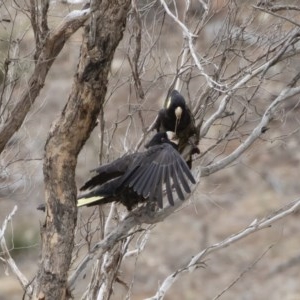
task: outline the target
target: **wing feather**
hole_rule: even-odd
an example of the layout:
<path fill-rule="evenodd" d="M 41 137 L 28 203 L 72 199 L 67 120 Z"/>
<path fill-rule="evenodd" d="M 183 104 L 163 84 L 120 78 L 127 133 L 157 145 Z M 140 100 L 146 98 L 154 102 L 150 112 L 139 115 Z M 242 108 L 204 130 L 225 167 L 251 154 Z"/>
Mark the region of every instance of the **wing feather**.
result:
<path fill-rule="evenodd" d="M 189 168 L 187 164 L 182 158 L 180 155 L 181 160 L 180 165 L 183 171 L 191 182 L 191 183 L 196 184 L 196 181 Z"/>
<path fill-rule="evenodd" d="M 131 188 L 131 187 L 136 191 L 137 186 L 140 179 L 143 175 L 145 170 L 143 169 L 145 168 L 137 167 L 136 169 L 131 172 L 128 176 L 128 178 L 126 182 L 124 182 L 124 186 L 125 185 Z"/>
<path fill-rule="evenodd" d="M 163 184 L 167 185 L 166 186 L 167 197 L 170 205 L 174 205 L 174 201 L 172 188 L 171 177 L 177 194 L 180 199 L 184 200 L 185 197 L 183 191 L 190 193 L 191 192 L 188 181 L 195 183 L 195 180 L 190 170 L 178 151 L 168 144 L 163 144 L 150 154 L 148 158 L 151 162 L 149 166 L 147 177 L 142 178 L 143 180 L 147 178 L 148 182 L 142 185 L 138 190 L 145 198 L 148 194 L 150 199 L 158 201 L 159 207 L 162 207 L 162 192 Z"/>
<path fill-rule="evenodd" d="M 167 193 L 167 197 L 170 204 L 171 205 L 173 206 L 174 205 L 173 192 L 172 194 L 171 179 L 170 181 L 171 175 L 171 167 L 169 164 L 166 169 L 165 178 L 166 189 Z"/>
<path fill-rule="evenodd" d="M 90 179 L 80 190 L 91 189 L 89 192 L 81 196 L 78 205 L 87 205 L 95 203 L 105 203 L 105 198 L 109 201 L 115 201 L 109 199 L 118 195 L 123 192 L 126 188 L 132 189 L 137 195 L 147 198 L 151 201 L 156 201 L 158 206 L 161 208 L 163 207 L 163 187 L 165 184 L 167 197 L 169 204 L 174 206 L 174 198 L 173 191 L 177 193 L 178 197 L 184 201 L 184 195 L 183 190 L 188 193 L 190 192 L 189 181 L 195 184 L 195 180 L 191 172 L 186 163 L 180 155 L 178 151 L 168 144 L 163 144 L 150 147 L 146 152 L 125 156 L 109 164 L 100 167 L 94 170 L 98 174 Z M 175 191 L 172 188 L 175 187 Z"/>
<path fill-rule="evenodd" d="M 134 189 L 139 195 L 143 195 L 145 189 L 147 185 L 147 184 L 151 178 L 151 176 L 154 170 L 155 166 L 154 164 L 150 164 L 149 167 L 143 167 L 143 173 L 142 175 L 136 183 L 135 185 L 135 189 Z"/>
<path fill-rule="evenodd" d="M 143 197 L 145 198 L 150 195 L 150 190 L 153 188 L 155 188 L 155 183 L 156 179 L 158 176 L 159 168 L 158 164 L 152 163 L 153 169 L 150 176 L 148 181 L 144 189 L 143 190 Z"/>
<path fill-rule="evenodd" d="M 185 191 L 185 192 L 190 193 L 191 191 L 187 181 L 185 177 L 182 169 L 180 164 L 178 164 L 176 165 L 176 169 L 178 177 L 178 178 L 183 187 Z"/>
<path fill-rule="evenodd" d="M 153 181 L 153 183 L 150 189 L 149 197 L 150 201 L 154 201 L 157 195 L 157 191 L 158 189 L 162 189 L 162 185 L 160 181 L 161 177 L 162 170 L 160 166 L 158 166 L 156 173 L 156 175 Z"/>
<path fill-rule="evenodd" d="M 160 168 L 159 180 L 155 188 L 155 198 L 158 204 L 159 209 L 160 208 L 163 208 L 163 202 L 162 189 L 162 185 L 165 172 L 165 168 L 164 166 Z"/>
<path fill-rule="evenodd" d="M 184 200 L 184 196 L 178 180 L 177 173 L 176 169 L 174 168 L 173 167 L 172 177 L 175 189 L 179 198 L 179 199 L 183 201 Z"/>
<path fill-rule="evenodd" d="M 98 185 L 100 185 L 109 181 L 124 174 L 125 173 L 132 162 L 140 156 L 141 156 L 141 153 L 135 153 L 133 154 L 129 154 L 117 159 L 114 161 L 110 163 L 102 165 L 95 169 L 91 170 L 91 172 L 96 172 L 97 174 L 91 178 L 81 187 L 80 186 L 80 191 L 85 191 L 83 190 L 91 189 Z"/>

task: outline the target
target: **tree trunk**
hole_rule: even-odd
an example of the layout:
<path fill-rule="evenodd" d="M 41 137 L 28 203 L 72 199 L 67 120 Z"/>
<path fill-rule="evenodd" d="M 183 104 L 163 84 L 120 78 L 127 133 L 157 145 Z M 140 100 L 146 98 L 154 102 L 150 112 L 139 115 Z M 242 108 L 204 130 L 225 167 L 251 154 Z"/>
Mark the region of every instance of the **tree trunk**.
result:
<path fill-rule="evenodd" d="M 67 299 L 69 295 L 67 285 L 67 276 L 71 260 L 74 241 L 74 231 L 77 219 L 75 172 L 78 154 L 95 126 L 97 118 L 107 90 L 108 75 L 115 50 L 122 37 L 126 22 L 126 17 L 130 7 L 131 0 L 105 0 L 103 1 L 92 1 L 91 6 L 92 15 L 90 23 L 85 29 L 82 47 L 77 71 L 69 98 L 60 118 L 50 131 L 45 148 L 44 168 L 46 211 L 46 219 L 42 229 L 42 254 L 34 290 L 34 299 Z"/>

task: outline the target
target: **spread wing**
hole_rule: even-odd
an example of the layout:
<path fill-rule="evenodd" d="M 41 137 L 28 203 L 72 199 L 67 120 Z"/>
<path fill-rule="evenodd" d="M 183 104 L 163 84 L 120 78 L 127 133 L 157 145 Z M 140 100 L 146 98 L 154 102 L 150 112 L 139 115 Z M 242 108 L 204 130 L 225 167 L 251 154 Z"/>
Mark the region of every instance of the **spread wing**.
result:
<path fill-rule="evenodd" d="M 157 201 L 160 208 L 163 208 L 162 195 L 163 187 L 165 184 L 168 201 L 172 205 L 174 205 L 173 192 L 174 187 L 178 196 L 182 201 L 185 198 L 183 190 L 187 193 L 191 192 L 188 182 L 195 183 L 195 180 L 189 168 L 178 152 L 170 144 L 163 144 L 152 147 L 142 155 L 136 159 L 127 171 L 122 177 L 122 186 L 127 186 L 132 189 L 138 194 L 153 201 Z"/>
<path fill-rule="evenodd" d="M 80 189 L 80 191 L 85 191 L 83 190 L 91 189 L 95 187 L 111 180 L 124 174 L 128 168 L 129 166 L 140 153 L 134 153 L 132 154 L 126 155 L 113 161 L 113 162 L 103 165 L 102 165 L 95 169 L 91 170 L 91 172 L 96 172 L 97 174 L 88 180 Z"/>

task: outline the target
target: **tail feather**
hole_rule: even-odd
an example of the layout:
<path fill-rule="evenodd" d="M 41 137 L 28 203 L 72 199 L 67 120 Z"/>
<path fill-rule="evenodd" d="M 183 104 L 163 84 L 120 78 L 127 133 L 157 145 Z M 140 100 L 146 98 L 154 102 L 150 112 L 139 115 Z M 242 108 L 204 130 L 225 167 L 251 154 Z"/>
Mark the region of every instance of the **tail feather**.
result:
<path fill-rule="evenodd" d="M 105 201 L 105 197 L 101 196 L 95 196 L 91 197 L 81 198 L 77 200 L 77 207 L 85 206 L 89 206 L 99 204 L 101 204 L 101 200 Z"/>

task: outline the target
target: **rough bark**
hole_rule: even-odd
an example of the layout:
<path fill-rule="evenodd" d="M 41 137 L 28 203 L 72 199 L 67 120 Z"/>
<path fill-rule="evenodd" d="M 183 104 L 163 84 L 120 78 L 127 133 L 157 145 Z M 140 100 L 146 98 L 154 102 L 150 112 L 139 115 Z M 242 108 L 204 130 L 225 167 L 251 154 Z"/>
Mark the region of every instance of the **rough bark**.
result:
<path fill-rule="evenodd" d="M 131 0 L 107 0 L 105 1 L 92 1 L 91 6 L 91 19 L 90 24 L 86 26 L 81 51 L 77 72 L 69 98 L 60 118 L 52 128 L 48 137 L 45 148 L 44 168 L 46 205 L 47 211 L 46 219 L 42 231 L 42 254 L 36 281 L 34 295 L 34 299 L 66 299 L 70 296 L 67 287 L 67 276 L 70 265 L 74 240 L 74 231 L 77 219 L 75 172 L 78 154 L 93 129 L 107 90 L 108 75 L 115 50 L 122 37 L 126 22 L 127 13 L 130 7 Z"/>

